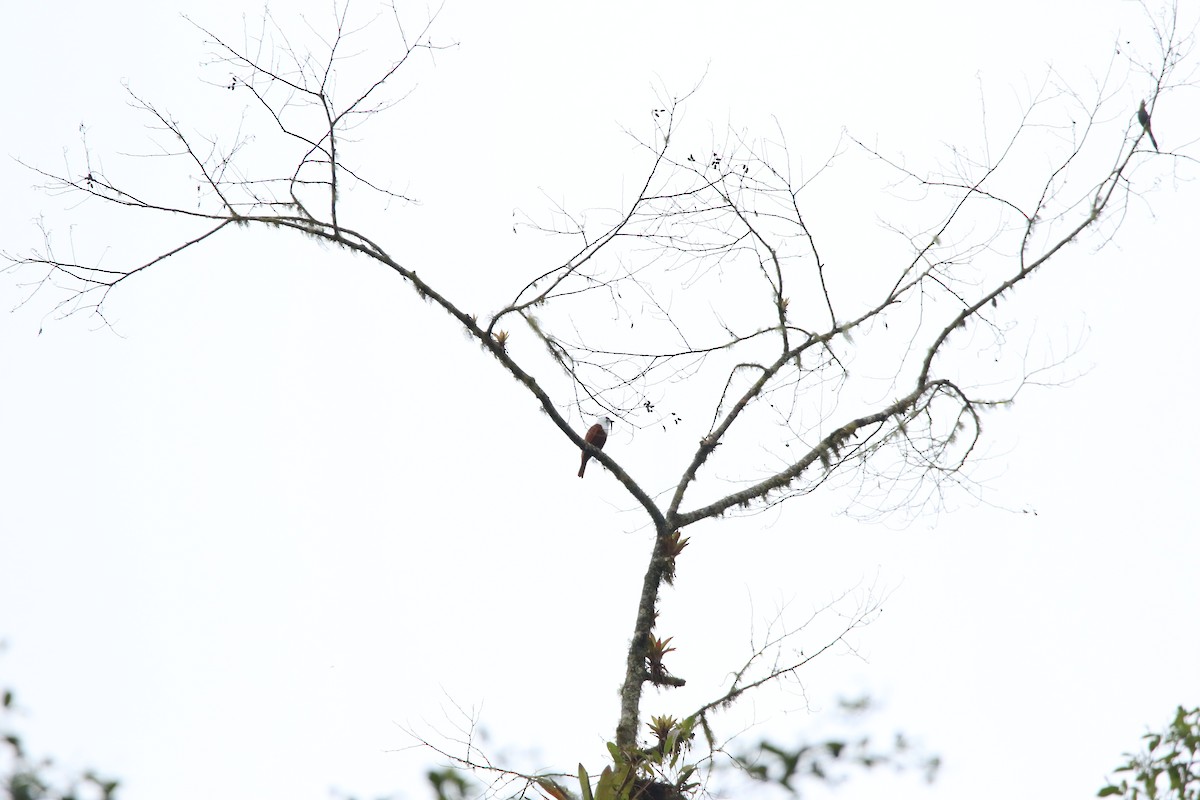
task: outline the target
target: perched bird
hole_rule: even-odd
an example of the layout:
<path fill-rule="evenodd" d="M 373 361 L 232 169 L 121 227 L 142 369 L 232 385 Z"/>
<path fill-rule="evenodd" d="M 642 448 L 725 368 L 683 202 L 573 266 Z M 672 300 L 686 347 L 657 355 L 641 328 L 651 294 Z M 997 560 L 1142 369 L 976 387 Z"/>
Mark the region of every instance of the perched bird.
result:
<path fill-rule="evenodd" d="M 1137 115 L 1139 122 L 1149 137 L 1156 152 L 1160 151 L 1151 128 L 1151 124 L 1150 117 L 1144 101 L 1141 101 Z"/>
<path fill-rule="evenodd" d="M 591 426 L 585 435 L 585 442 L 599 449 L 603 449 L 605 443 L 607 439 L 612 422 L 611 418 L 605 417 Z M 587 462 L 591 456 L 586 450 L 581 450 L 581 465 L 578 472 L 578 477 L 583 478 Z"/>

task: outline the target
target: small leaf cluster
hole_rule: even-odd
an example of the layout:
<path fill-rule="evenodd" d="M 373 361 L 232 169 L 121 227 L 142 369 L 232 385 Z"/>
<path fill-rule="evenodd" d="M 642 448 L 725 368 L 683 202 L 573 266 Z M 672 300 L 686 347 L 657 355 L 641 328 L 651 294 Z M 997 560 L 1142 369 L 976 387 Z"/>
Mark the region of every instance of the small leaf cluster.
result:
<path fill-rule="evenodd" d="M 60 778 L 55 775 L 53 761 L 48 758 L 38 760 L 29 757 L 18 734 L 9 728 L 4 719 L 15 708 L 13 691 L 5 689 L 0 698 L 0 749 L 0 796 L 13 800 L 76 800 L 77 796 L 99 797 L 103 800 L 114 800 L 119 781 L 101 777 L 93 771 L 85 771 L 82 775 Z"/>
<path fill-rule="evenodd" d="M 1142 737 L 1146 743 L 1146 751 L 1136 754 L 1125 754 L 1126 762 L 1113 771 L 1130 774 L 1116 783 L 1109 783 L 1097 792 L 1099 797 L 1119 797 L 1131 800 L 1169 798 L 1173 800 L 1200 800 L 1200 707 L 1187 710 L 1180 706 L 1167 730 L 1161 733 L 1147 733 Z"/>

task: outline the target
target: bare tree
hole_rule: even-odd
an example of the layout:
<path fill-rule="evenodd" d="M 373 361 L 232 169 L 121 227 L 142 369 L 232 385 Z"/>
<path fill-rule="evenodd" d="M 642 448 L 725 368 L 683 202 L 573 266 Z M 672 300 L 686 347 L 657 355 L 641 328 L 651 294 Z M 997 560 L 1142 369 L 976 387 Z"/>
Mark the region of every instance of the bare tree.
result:
<path fill-rule="evenodd" d="M 1069 262 L 1068 245 L 1085 241 L 1099 247 L 1117 235 L 1147 159 L 1189 157 L 1147 148 L 1152 111 L 1181 81 L 1191 40 L 1178 32 L 1173 9 L 1153 25 L 1160 48 L 1151 65 L 1133 64 L 1137 91 L 1148 100 L 1141 116 L 1105 77 L 1083 94 L 1049 73 L 1001 141 L 951 151 L 948 167 L 915 169 L 847 133 L 824 165 L 808 174 L 796 168 L 781 130 L 759 138 L 734 129 L 701 145 L 679 124 L 690 93 L 657 95 L 646 131 L 628 131 L 643 155 L 640 188 L 626 204 L 596 218 L 559 207 L 541 222 L 527 216 L 519 224 L 575 241 L 570 258 L 523 275 L 496 312 L 480 317 L 443 290 L 435 265 L 417 270 L 357 228 L 345 188 L 366 189 L 400 205 L 410 198 L 353 160 L 357 136 L 405 97 L 404 78 L 417 59 L 451 47 L 435 43 L 433 17 L 412 36 L 394 15 L 391 57 L 357 85 L 338 69 L 358 34 L 343 6 L 328 38 L 306 51 L 271 16 L 239 46 L 204 28 L 214 69 L 233 75 L 212 83 L 248 98 L 243 125 L 273 139 L 275 163 L 245 160 L 246 131 L 230 141 L 208 140 L 140 96 L 130 95 L 157 135 L 162 159 L 184 164 L 193 179 L 161 198 L 105 171 L 84 140 L 84 163 L 57 174 L 35 167 L 49 192 L 85 195 L 134 213 L 149 212 L 186 221 L 195 231 L 141 263 L 106 266 L 59 256 L 47 230 L 42 249 L 4 256 L 33 291 L 60 289 L 59 312 L 103 315 L 105 298 L 130 279 L 234 227 L 263 226 L 291 231 L 373 260 L 441 309 L 533 398 L 566 439 L 618 479 L 655 533 L 630 639 L 612 757 L 594 790 L 596 797 L 685 795 L 695 785 L 696 765 L 681 758 L 695 732 L 704 731 L 710 750 L 720 750 L 709 717 L 753 689 L 792 674 L 818 653 L 787 662 L 765 658 L 771 639 L 732 677 L 726 693 L 686 716 L 654 718 L 650 744 L 639 744 L 643 691 L 685 683 L 666 667 L 673 640 L 655 628 L 658 600 L 688 542 L 684 529 L 700 521 L 757 511 L 831 485 L 849 488 L 856 508 L 869 514 L 916 513 L 955 491 L 972 489 L 970 470 L 988 410 L 1009 403 L 1053 365 L 1012 358 L 1005 301 L 1053 263 Z M 909 220 L 891 223 L 895 257 L 885 263 L 847 265 L 834 260 L 819 209 L 845 161 L 871 164 L 889 196 L 912 201 Z M 669 480 L 637 478 L 637 467 L 585 440 L 575 413 L 612 418 L 632 427 L 669 423 L 675 414 L 703 414 L 708 428 Z M 843 635 L 873 617 L 878 598 L 868 595 L 849 618 Z M 547 778 L 509 774 L 508 778 L 564 797 L 567 791 Z"/>

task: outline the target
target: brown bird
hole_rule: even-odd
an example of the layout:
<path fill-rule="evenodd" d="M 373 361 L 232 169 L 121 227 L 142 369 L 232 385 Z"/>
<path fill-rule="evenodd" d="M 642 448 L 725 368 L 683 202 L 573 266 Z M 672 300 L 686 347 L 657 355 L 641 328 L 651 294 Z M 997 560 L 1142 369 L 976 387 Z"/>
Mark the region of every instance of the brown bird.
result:
<path fill-rule="evenodd" d="M 1139 122 L 1150 139 L 1155 150 L 1159 153 L 1159 148 L 1152 131 L 1150 117 L 1144 101 L 1141 101 L 1137 115 Z"/>
<path fill-rule="evenodd" d="M 603 449 L 605 443 L 607 439 L 609 430 L 612 424 L 612 420 L 605 416 L 601 421 L 591 426 L 584 437 L 585 442 L 599 449 Z M 591 456 L 586 450 L 581 450 L 581 465 L 578 472 L 578 477 L 583 478 L 587 462 Z"/>

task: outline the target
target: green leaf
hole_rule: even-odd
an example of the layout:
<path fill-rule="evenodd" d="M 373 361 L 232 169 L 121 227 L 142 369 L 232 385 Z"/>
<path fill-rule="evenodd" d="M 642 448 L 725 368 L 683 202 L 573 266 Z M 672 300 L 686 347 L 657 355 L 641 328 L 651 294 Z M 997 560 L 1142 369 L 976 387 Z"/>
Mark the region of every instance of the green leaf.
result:
<path fill-rule="evenodd" d="M 614 774 L 611 767 L 606 766 L 602 772 L 597 784 L 595 795 L 595 800 L 615 800 Z"/>
<path fill-rule="evenodd" d="M 582 800 L 593 800 L 589 777 L 584 766 L 580 762 L 578 769 L 578 773 L 581 789 L 581 794 Z"/>
<path fill-rule="evenodd" d="M 695 715 L 692 715 L 685 719 L 680 725 L 681 735 L 686 739 L 691 739 L 697 719 Z"/>
<path fill-rule="evenodd" d="M 1101 789 L 1098 793 L 1097 797 L 1104 797 L 1121 793 L 1121 789 L 1117 786 L 1109 785 Z"/>
<path fill-rule="evenodd" d="M 1169 766 L 1167 771 L 1171 788 L 1174 791 L 1179 791 L 1182 787 L 1182 781 L 1180 772 L 1177 764 L 1173 764 Z"/>
<path fill-rule="evenodd" d="M 666 739 L 664 745 L 664 754 L 670 754 L 672 767 L 676 759 L 676 754 L 677 744 L 679 740 L 680 730 L 676 727 L 671 730 Z"/>

